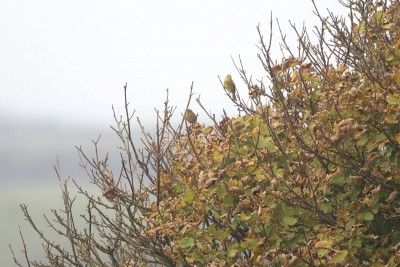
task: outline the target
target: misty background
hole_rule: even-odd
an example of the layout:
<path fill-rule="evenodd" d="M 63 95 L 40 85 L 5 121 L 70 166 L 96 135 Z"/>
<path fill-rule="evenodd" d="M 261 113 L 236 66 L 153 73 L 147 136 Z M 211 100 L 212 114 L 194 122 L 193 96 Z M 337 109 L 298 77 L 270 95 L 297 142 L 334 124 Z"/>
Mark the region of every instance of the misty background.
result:
<path fill-rule="evenodd" d="M 187 100 L 190 86 L 194 80 L 195 97 L 200 95 L 202 103 L 219 118 L 223 108 L 231 115 L 235 115 L 236 111 L 225 95 L 217 76 L 224 78 L 226 74 L 231 73 L 242 96 L 246 97 L 246 91 L 232 62 L 231 55 L 237 61 L 239 53 L 245 67 L 254 79 L 265 80 L 262 67 L 257 58 L 259 37 L 255 27 L 259 24 L 265 38 L 269 37 L 269 23 L 271 12 L 274 19 L 274 56 L 279 61 L 283 58 L 278 45 L 280 38 L 275 19 L 279 19 L 283 32 L 287 34 L 287 40 L 296 48 L 296 37 L 288 22 L 289 20 L 299 27 L 305 22 L 309 30 L 320 24 L 312 12 L 313 8 L 311 0 L 251 1 L 206 1 L 196 2 L 179 0 L 175 1 L 69 1 L 65 2 L 49 0 L 37 1 L 8 1 L 2 0 L 0 13 L 0 107 L 0 266 L 14 266 L 8 244 L 12 245 L 20 261 L 22 244 L 19 237 L 19 226 L 23 232 L 31 259 L 40 259 L 43 255 L 40 241 L 23 217 L 19 205 L 25 203 L 43 231 L 58 240 L 44 222 L 43 212 L 51 217 L 50 209 L 62 208 L 60 186 L 53 167 L 58 157 L 62 178 L 72 179 L 92 190 L 97 190 L 88 183 L 88 179 L 79 165 L 80 161 L 75 146 L 82 146 L 89 155 L 93 155 L 93 141 L 101 135 L 99 146 L 102 154 L 110 153 L 112 167 L 119 168 L 118 139 L 109 126 L 114 124 L 112 104 L 119 115 L 123 113 L 123 86 L 127 81 L 130 107 L 151 132 L 156 115 L 153 108 L 162 109 L 167 88 L 171 105 L 176 106 L 175 121 L 179 121 Z M 322 13 L 327 15 L 327 7 L 336 14 L 345 14 L 344 9 L 337 1 L 316 1 Z M 209 123 L 194 100 L 190 106 L 199 116 L 199 123 Z M 77 213 L 84 211 L 84 202 L 77 205 Z M 140 138 L 140 133 L 136 129 L 135 138 Z"/>

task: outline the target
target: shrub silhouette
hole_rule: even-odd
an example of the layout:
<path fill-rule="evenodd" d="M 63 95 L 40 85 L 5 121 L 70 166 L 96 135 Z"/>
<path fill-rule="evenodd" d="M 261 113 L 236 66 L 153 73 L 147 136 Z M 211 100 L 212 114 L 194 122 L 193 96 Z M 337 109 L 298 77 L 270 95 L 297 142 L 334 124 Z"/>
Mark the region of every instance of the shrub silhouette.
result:
<path fill-rule="evenodd" d="M 63 192 L 66 206 L 65 217 L 55 214 L 62 233 L 70 242 L 71 248 L 65 249 L 46 239 L 33 222 L 25 206 L 22 206 L 25 215 L 44 240 L 47 253 L 47 263 L 31 263 L 35 266 L 255 266 L 396 266 L 400 264 L 400 200 L 398 194 L 400 182 L 399 168 L 400 160 L 400 5 L 398 1 L 375 3 L 365 0 L 342 3 L 349 8 L 349 22 L 332 14 L 327 20 L 316 11 L 323 25 L 316 31 L 320 41 L 315 45 L 310 42 L 306 31 L 295 31 L 299 39 L 296 54 L 283 39 L 281 44 L 287 56 L 280 64 L 276 64 L 271 55 L 271 39 L 265 40 L 259 27 L 259 57 L 269 82 L 255 81 L 248 77 L 241 61 L 237 68 L 243 82 L 236 81 L 236 95 L 227 94 L 243 115 L 217 121 L 214 115 L 204 111 L 214 122 L 214 126 L 205 126 L 198 123 L 187 124 L 183 119 L 177 127 L 172 127 L 170 121 L 175 109 L 165 104 L 163 112 L 158 112 L 157 129 L 154 135 L 143 133 L 144 149 L 139 151 L 133 143 L 131 132 L 131 117 L 127 109 L 125 121 L 119 119 L 115 131 L 121 138 L 125 153 L 121 170 L 115 178 L 107 168 L 107 160 L 91 160 L 79 149 L 90 170 L 89 174 L 103 192 L 103 196 L 96 198 L 82 189 L 81 193 L 88 198 L 88 212 L 85 216 L 88 226 L 81 232 L 75 228 L 70 207 L 72 203 L 66 187 Z M 115 211 L 115 217 L 104 214 L 106 208 Z M 247 87 L 248 100 L 241 97 Z M 193 84 L 186 110 L 191 103 Z"/>

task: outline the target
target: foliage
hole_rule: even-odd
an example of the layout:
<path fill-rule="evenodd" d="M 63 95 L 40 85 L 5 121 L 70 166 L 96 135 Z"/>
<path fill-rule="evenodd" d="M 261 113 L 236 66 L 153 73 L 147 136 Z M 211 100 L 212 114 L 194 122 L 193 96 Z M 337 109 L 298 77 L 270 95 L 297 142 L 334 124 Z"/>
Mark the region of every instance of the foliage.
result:
<path fill-rule="evenodd" d="M 47 239 L 49 263 L 35 266 L 99 266 L 103 265 L 120 266 L 314 266 L 395 266 L 400 264 L 400 116 L 400 5 L 399 1 L 374 3 L 365 1 L 347 1 L 350 22 L 332 15 L 325 19 L 316 11 L 323 25 L 316 31 L 320 41 L 315 45 L 311 44 L 306 30 L 295 30 L 299 39 L 297 55 L 293 52 L 283 37 L 281 45 L 287 57 L 278 65 L 271 57 L 271 36 L 267 43 L 260 31 L 259 57 L 269 82 L 255 81 L 248 77 L 241 61 L 237 68 L 250 96 L 248 102 L 241 97 L 238 82 L 234 94 L 226 93 L 243 115 L 235 118 L 225 117 L 219 122 L 200 105 L 213 122 L 215 126 L 206 126 L 196 123 L 189 125 L 183 120 L 175 129 L 170 123 L 174 109 L 165 104 L 163 115 L 157 112 L 157 128 L 154 136 L 143 131 L 144 150 L 137 150 L 132 140 L 130 120 L 126 102 L 126 122 L 117 119 L 116 133 L 122 138 L 124 157 L 119 177 L 114 179 L 107 167 L 107 159 L 90 161 L 80 149 L 83 160 L 92 168 L 88 172 L 105 195 L 97 198 L 83 190 L 80 191 L 89 199 L 87 224 L 99 233 L 97 237 L 88 230 L 78 231 L 71 222 L 70 201 L 66 205 L 68 221 L 57 216 L 59 224 L 65 228 L 60 232 L 71 241 L 72 253 L 67 252 Z M 103 213 L 103 208 L 115 211 L 115 219 Z M 109 262 L 98 256 L 99 251 L 108 256 Z M 24 211 L 31 224 L 35 227 L 25 206 Z M 98 218 L 91 215 L 92 210 L 98 214 Z"/>
<path fill-rule="evenodd" d="M 148 218 L 153 227 L 145 230 L 150 234 L 160 234 L 170 241 L 163 247 L 175 261 L 184 264 L 224 266 L 232 265 L 321 266 L 374 264 L 373 266 L 400 265 L 400 213 L 398 192 L 400 183 L 399 168 L 400 144 L 400 46 L 400 11 L 398 2 L 387 8 L 364 1 L 363 3 L 353 3 L 351 11 L 356 12 L 350 29 L 333 16 L 330 24 L 326 19 L 320 32 L 329 31 L 336 39 L 323 45 L 330 51 L 329 57 L 321 47 L 312 46 L 304 35 L 300 35 L 301 57 L 296 59 L 292 54 L 281 65 L 273 65 L 267 48 L 261 36 L 262 61 L 272 83 L 267 105 L 262 106 L 259 101 L 264 97 L 259 94 L 253 97 L 256 111 L 241 103 L 237 103 L 248 115 L 231 119 L 225 118 L 217 130 L 197 124 L 190 128 L 190 132 L 176 140 L 171 148 L 177 151 L 171 168 L 160 177 L 164 195 L 160 207 L 154 206 Z M 239 70 L 249 90 L 250 96 L 254 96 L 254 91 L 265 87 L 265 83 L 247 81 L 244 69 Z M 330 55 L 336 59 L 336 68 L 329 63 Z"/>

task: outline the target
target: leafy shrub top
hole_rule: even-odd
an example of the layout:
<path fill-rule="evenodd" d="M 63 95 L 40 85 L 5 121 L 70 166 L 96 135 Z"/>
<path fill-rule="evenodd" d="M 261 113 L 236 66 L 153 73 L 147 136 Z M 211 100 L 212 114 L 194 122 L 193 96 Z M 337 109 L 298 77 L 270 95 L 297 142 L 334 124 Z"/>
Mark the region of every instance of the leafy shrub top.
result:
<path fill-rule="evenodd" d="M 268 103 L 246 111 L 247 115 L 232 119 L 225 118 L 215 129 L 197 124 L 173 143 L 174 159 L 170 170 L 166 170 L 161 177 L 162 200 L 159 208 L 155 204 L 147 218 L 151 228 L 144 230 L 153 237 L 165 240 L 164 251 L 177 262 L 185 264 L 223 266 L 227 265 L 326 266 L 372 264 L 379 266 L 400 264 L 400 200 L 398 194 L 400 183 L 399 167 L 400 159 L 400 13 L 398 3 L 394 3 L 386 10 L 377 5 L 369 5 L 368 13 L 360 10 L 359 24 L 353 23 L 349 29 L 325 22 L 325 26 L 335 38 L 332 53 L 339 58 L 337 67 L 323 62 L 324 57 L 315 48 L 304 43 L 304 58 L 291 57 L 279 65 L 271 66 L 267 58 L 264 63 L 272 84 Z"/>

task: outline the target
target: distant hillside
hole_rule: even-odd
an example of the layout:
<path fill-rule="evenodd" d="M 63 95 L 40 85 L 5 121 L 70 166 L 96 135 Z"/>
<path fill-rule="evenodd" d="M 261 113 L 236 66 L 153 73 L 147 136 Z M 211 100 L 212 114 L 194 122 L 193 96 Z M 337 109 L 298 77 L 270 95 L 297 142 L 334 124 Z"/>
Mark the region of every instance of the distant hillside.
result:
<path fill-rule="evenodd" d="M 28 183 L 33 182 L 37 183 L 37 180 L 32 181 L 33 176 L 47 182 L 50 179 L 55 179 L 55 175 L 53 167 L 58 156 L 63 173 L 67 177 L 83 174 L 79 164 L 79 158 L 75 146 L 82 146 L 91 155 L 93 151 L 93 145 L 92 140 L 96 139 L 101 135 L 99 145 L 101 153 L 109 152 L 110 156 L 115 155 L 115 157 L 111 157 L 111 164 L 119 164 L 118 149 L 119 141 L 117 136 L 108 125 L 96 127 L 87 127 L 68 123 L 49 121 L 28 121 L 16 120 L 14 121 L 0 117 L 0 125 L 2 125 L 2 131 L 0 131 L 0 167 L 2 171 L 0 175 L 0 180 L 3 184 L 16 183 Z"/>

